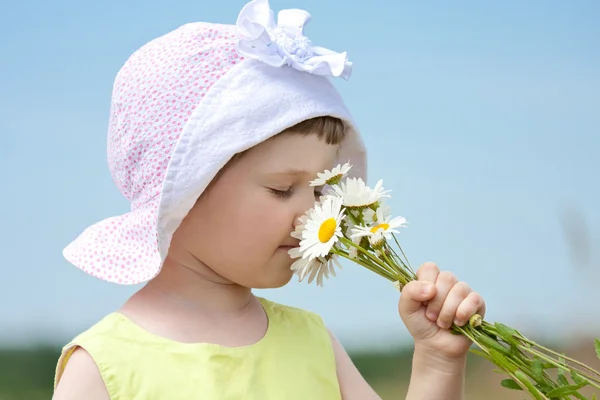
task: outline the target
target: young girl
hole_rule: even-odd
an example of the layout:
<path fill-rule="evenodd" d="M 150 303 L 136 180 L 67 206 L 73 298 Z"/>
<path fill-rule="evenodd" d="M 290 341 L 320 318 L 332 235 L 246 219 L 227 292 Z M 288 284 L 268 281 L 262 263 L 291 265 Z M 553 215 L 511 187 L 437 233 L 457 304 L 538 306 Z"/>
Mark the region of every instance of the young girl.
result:
<path fill-rule="evenodd" d="M 378 398 L 353 365 L 345 351 L 316 314 L 253 297 L 251 289 L 283 287 L 292 277 L 290 251 L 299 244 L 290 234 L 299 218 L 321 194 L 308 184 L 321 171 L 343 161 L 353 164 L 353 172 L 365 178 L 365 151 L 358 130 L 329 77 L 349 78 L 351 66 L 345 55 L 314 46 L 302 33 L 310 15 L 300 10 L 282 10 L 276 23 L 267 0 L 254 0 L 241 9 L 236 26 L 190 23 L 148 43 L 132 55 L 116 76 L 111 107 L 108 140 L 109 165 L 116 184 L 131 203 L 131 212 L 89 226 L 63 253 L 75 266 L 98 278 L 120 284 L 147 283 L 117 311 L 111 313 L 64 347 L 56 371 L 54 400 L 87 399 L 240 399 L 263 400 L 324 399 L 365 400 Z M 474 313 L 485 313 L 483 298 L 450 274 L 430 262 L 418 268 L 418 280 L 404 287 L 399 303 L 399 313 L 415 341 L 413 368 L 407 399 L 462 399 L 468 339 L 450 334 L 450 323 L 465 324 Z"/>

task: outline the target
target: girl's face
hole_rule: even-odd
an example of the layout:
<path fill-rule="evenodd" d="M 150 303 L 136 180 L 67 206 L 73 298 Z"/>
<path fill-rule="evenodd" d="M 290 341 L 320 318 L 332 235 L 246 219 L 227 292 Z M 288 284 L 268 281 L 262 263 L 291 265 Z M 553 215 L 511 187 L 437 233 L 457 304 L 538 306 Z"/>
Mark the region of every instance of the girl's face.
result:
<path fill-rule="evenodd" d="M 209 279 L 222 283 L 232 283 L 251 288 L 270 288 L 284 286 L 292 277 L 291 265 L 293 261 L 287 251 L 298 245 L 298 241 L 290 236 L 299 217 L 312 206 L 320 194 L 321 188 L 310 187 L 309 182 L 316 177 L 317 173 L 333 167 L 337 156 L 338 146 L 325 143 L 314 134 L 303 135 L 286 132 L 256 146 L 228 166 L 203 194 L 175 233 L 169 253 L 170 258 L 205 275 Z"/>

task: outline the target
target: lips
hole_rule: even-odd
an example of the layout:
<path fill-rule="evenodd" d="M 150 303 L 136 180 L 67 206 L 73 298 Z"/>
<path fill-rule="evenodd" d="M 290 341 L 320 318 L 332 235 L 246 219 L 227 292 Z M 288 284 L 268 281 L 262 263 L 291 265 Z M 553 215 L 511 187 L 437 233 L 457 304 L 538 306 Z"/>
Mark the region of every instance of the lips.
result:
<path fill-rule="evenodd" d="M 284 244 L 278 247 L 288 250 L 299 247 L 300 246 L 300 242 L 299 241 L 295 241 L 293 242 Z"/>

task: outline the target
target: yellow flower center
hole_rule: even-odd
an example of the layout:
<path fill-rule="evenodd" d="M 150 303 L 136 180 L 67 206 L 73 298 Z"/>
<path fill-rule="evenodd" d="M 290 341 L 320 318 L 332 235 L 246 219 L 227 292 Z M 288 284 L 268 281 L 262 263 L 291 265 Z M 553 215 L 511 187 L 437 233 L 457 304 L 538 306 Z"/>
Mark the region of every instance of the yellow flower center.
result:
<path fill-rule="evenodd" d="M 318 233 L 318 237 L 321 243 L 327 243 L 334 235 L 337 225 L 335 218 L 329 218 L 322 223 L 320 227 Z"/>
<path fill-rule="evenodd" d="M 385 223 L 381 224 L 379 224 L 372 228 L 370 229 L 371 233 L 375 233 L 379 230 L 381 229 L 384 230 L 388 230 L 389 228 L 389 224 Z"/>
<path fill-rule="evenodd" d="M 341 180 L 343 176 L 342 174 L 338 174 L 338 175 L 333 176 L 326 181 L 326 184 L 330 185 L 334 185 L 338 184 Z"/>

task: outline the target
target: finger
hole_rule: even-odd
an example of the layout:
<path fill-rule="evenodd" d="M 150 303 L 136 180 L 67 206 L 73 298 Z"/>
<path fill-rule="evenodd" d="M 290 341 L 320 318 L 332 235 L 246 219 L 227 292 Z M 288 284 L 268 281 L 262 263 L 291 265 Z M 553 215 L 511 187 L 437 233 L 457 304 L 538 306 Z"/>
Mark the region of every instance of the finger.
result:
<path fill-rule="evenodd" d="M 435 322 L 438 318 L 444 302 L 448 294 L 452 288 L 459 280 L 451 273 L 446 271 L 439 273 L 439 274 L 435 283 L 436 289 L 436 294 L 434 298 L 428 302 L 426 313 L 427 318 Z"/>
<path fill-rule="evenodd" d="M 476 292 L 470 292 L 467 296 L 461 303 L 458 308 L 454 319 L 454 323 L 459 326 L 465 325 L 474 314 L 478 314 L 484 317 L 485 313 L 485 303 L 481 295 Z"/>
<path fill-rule="evenodd" d="M 423 302 L 428 300 L 435 295 L 435 287 L 431 282 L 411 281 L 403 288 L 398 307 L 400 314 L 403 318 L 411 315 L 421 309 Z"/>
<path fill-rule="evenodd" d="M 416 272 L 417 279 L 421 281 L 427 281 L 435 284 L 438 274 L 439 276 L 440 271 L 438 267 L 435 263 L 431 262 L 427 262 L 422 264 Z M 424 302 L 424 305 L 427 305 L 427 302 Z"/>
<path fill-rule="evenodd" d="M 416 273 L 418 280 L 423 281 L 427 281 L 433 283 L 435 283 L 440 271 L 438 267 L 435 263 L 431 262 L 427 262 L 420 266 Z"/>
<path fill-rule="evenodd" d="M 452 288 L 448 294 L 439 313 L 439 316 L 437 322 L 441 328 L 450 328 L 456 316 L 458 309 L 472 291 L 470 287 L 464 282 L 457 282 Z"/>

